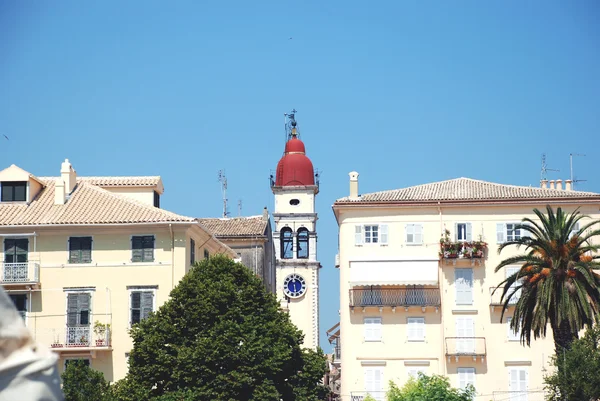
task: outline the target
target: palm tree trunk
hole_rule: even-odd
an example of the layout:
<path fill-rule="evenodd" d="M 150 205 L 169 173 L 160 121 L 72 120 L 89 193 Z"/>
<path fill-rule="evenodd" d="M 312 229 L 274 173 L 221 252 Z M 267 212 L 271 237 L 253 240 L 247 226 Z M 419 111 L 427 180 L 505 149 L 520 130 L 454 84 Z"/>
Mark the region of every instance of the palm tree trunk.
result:
<path fill-rule="evenodd" d="M 560 325 L 552 324 L 551 327 L 552 327 L 555 345 L 555 352 L 558 357 L 566 350 L 570 349 L 571 345 L 575 339 L 579 338 L 578 337 L 577 333 L 572 333 L 569 322 L 567 320 L 563 320 Z"/>

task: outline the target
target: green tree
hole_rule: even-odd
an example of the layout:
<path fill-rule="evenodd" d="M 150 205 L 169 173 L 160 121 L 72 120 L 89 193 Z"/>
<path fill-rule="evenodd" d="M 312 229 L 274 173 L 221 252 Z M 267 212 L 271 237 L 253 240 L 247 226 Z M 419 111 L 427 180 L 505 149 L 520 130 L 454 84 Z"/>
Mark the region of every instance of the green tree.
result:
<path fill-rule="evenodd" d="M 511 297 L 520 290 L 521 294 L 516 304 L 511 326 L 513 330 L 521 332 L 521 341 L 530 346 L 532 332 L 534 339 L 546 336 L 546 328 L 550 325 L 554 338 L 556 354 L 561 354 L 562 349 L 568 349 L 573 341 L 578 337 L 578 332 L 594 323 L 600 307 L 599 277 L 594 271 L 600 268 L 598 251 L 600 246 L 592 243 L 591 239 L 600 235 L 600 230 L 592 228 L 600 221 L 592 221 L 580 227 L 580 221 L 588 216 L 583 215 L 577 210 L 570 214 L 566 213 L 559 207 L 556 212 L 548 205 L 546 215 L 537 209 L 533 209 L 540 222 L 525 217 L 515 228 L 526 232 L 520 238 L 501 244 L 499 252 L 510 246 L 525 247 L 525 253 L 504 259 L 496 268 L 496 272 L 508 265 L 521 265 L 520 270 L 506 278 L 496 289 L 503 287 L 501 300 L 503 304 L 501 319 L 511 303 Z"/>
<path fill-rule="evenodd" d="M 131 328 L 134 346 L 129 359 L 129 372 L 126 378 L 118 384 L 115 393 L 120 401 L 156 399 L 166 401 L 210 400 L 313 401 L 325 399 L 328 390 L 320 384 L 326 370 L 326 360 L 321 351 L 314 352 L 302 348 L 303 336 L 280 308 L 274 296 L 266 291 L 261 281 L 244 266 L 224 257 L 216 256 L 196 264 L 171 293 L 170 298 L 158 311 Z"/>
<path fill-rule="evenodd" d="M 393 382 L 390 382 L 390 389 L 387 394 L 387 401 L 421 401 L 425 400 L 440 401 L 471 401 L 475 395 L 475 388 L 469 384 L 466 389 L 458 389 L 451 387 L 447 377 L 436 375 L 428 376 L 419 372 L 417 379 L 411 378 L 402 388 L 398 388 Z"/>
<path fill-rule="evenodd" d="M 109 384 L 105 379 L 103 373 L 90 368 L 84 364 L 84 360 L 72 360 L 67 363 L 66 368 L 62 375 L 63 390 L 66 401 L 106 401 L 110 400 L 110 388 Z"/>
<path fill-rule="evenodd" d="M 556 367 L 561 367 L 561 370 L 555 369 L 552 375 L 545 377 L 546 388 L 549 401 L 584 401 L 600 399 L 600 364 L 600 327 L 596 326 L 587 330 L 584 337 L 573 342 L 570 349 L 564 350 L 559 354 L 553 357 L 552 364 Z"/>

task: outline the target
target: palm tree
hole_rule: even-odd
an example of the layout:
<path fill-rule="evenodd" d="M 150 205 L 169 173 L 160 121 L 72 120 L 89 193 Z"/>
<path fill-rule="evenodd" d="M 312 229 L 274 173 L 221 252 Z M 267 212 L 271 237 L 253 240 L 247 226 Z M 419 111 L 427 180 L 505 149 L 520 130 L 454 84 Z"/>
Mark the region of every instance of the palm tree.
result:
<path fill-rule="evenodd" d="M 549 324 L 553 333 L 556 353 L 569 348 L 572 342 L 577 339 L 579 331 L 594 324 L 598 319 L 600 308 L 600 276 L 594 271 L 600 269 L 599 245 L 592 244 L 591 238 L 600 236 L 600 229 L 591 228 L 600 221 L 592 221 L 579 228 L 579 221 L 590 216 L 583 215 L 577 210 L 571 214 L 566 213 L 559 207 L 556 213 L 547 205 L 547 215 L 534 208 L 534 212 L 541 221 L 537 222 L 525 217 L 521 223 L 515 225 L 515 230 L 521 229 L 523 235 L 517 239 L 503 243 L 499 248 L 499 252 L 510 246 L 525 247 L 525 253 L 505 259 L 495 268 L 496 273 L 505 266 L 517 264 L 521 266 L 519 270 L 505 279 L 495 290 L 503 287 L 501 300 L 502 306 L 501 322 L 507 308 L 515 303 L 510 299 L 516 294 L 520 293 L 511 322 L 511 329 L 521 333 L 521 343 L 530 345 L 532 332 L 534 339 L 546 336 L 546 330 Z"/>

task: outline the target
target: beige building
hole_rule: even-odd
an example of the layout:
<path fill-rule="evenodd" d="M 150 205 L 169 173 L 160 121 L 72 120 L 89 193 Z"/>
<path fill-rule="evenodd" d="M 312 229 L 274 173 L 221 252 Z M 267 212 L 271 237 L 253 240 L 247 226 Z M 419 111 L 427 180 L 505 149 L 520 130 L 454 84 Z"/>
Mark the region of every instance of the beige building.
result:
<path fill-rule="evenodd" d="M 223 218 L 199 218 L 200 224 L 214 234 L 215 237 L 236 252 L 241 263 L 254 272 L 264 283 L 268 291 L 275 293 L 276 287 L 276 274 L 275 270 L 276 260 L 272 230 L 268 211 L 265 207 L 262 215 L 245 217 Z"/>
<path fill-rule="evenodd" d="M 114 381 L 124 377 L 127 371 L 126 357 L 133 344 L 127 332 L 130 326 L 142 319 L 166 301 L 171 290 L 189 269 L 194 260 L 221 253 L 237 259 L 237 254 L 218 240 L 193 218 L 178 215 L 159 208 L 160 198 L 164 190 L 160 177 L 79 177 L 66 159 L 58 177 L 37 177 L 14 165 L 0 171 L 0 230 L 2 259 L 0 282 L 18 308 L 35 339 L 60 355 L 60 371 L 70 359 L 86 359 L 94 369 L 102 371 L 108 380 Z"/>
<path fill-rule="evenodd" d="M 563 190 L 561 181 L 542 182 L 542 188 L 513 186 L 462 178 L 395 190 L 358 195 L 358 172 L 350 174 L 350 196 L 336 200 L 333 210 L 339 226 L 339 254 L 336 260 L 340 273 L 341 397 L 343 401 L 361 401 L 367 393 L 382 401 L 390 380 L 400 385 L 419 372 L 446 375 L 453 386 L 462 387 L 471 382 L 477 390 L 476 400 L 543 401 L 543 375 L 549 370 L 549 360 L 554 350 L 551 330 L 547 339 L 533 341 L 530 347 L 521 345 L 517 334 L 510 331 L 508 323 L 514 308 L 510 308 L 501 323 L 499 294 L 491 295 L 493 288 L 519 266 L 512 266 L 495 274 L 494 269 L 502 259 L 516 253 L 517 249 L 507 249 L 499 256 L 497 251 L 499 243 L 516 238 L 523 234 L 513 226 L 524 217 L 536 218 L 531 209 L 550 205 L 572 211 L 577 208 L 594 219 L 600 218 L 600 194 L 573 191 L 569 180 Z M 446 237 L 442 256 L 440 238 Z M 463 251 L 457 252 L 459 243 Z"/>

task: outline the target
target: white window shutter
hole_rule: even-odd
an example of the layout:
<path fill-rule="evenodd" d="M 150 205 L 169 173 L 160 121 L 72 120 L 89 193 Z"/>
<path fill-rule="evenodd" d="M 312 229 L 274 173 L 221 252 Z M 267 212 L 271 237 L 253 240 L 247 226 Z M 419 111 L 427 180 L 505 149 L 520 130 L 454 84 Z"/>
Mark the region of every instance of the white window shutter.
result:
<path fill-rule="evenodd" d="M 422 244 L 423 240 L 423 228 L 421 224 L 415 224 L 414 227 L 414 233 L 415 231 L 414 238 L 414 242 L 417 244 Z"/>
<path fill-rule="evenodd" d="M 468 241 L 472 241 L 472 224 L 470 223 L 466 223 L 466 240 Z"/>
<path fill-rule="evenodd" d="M 362 234 L 362 226 L 360 225 L 355 225 L 355 245 L 361 245 L 363 241 Z"/>
<path fill-rule="evenodd" d="M 379 231 L 380 236 L 379 240 L 380 244 L 387 244 L 388 242 L 388 225 L 386 224 L 381 224 L 379 227 L 380 233 Z"/>
<path fill-rule="evenodd" d="M 455 223 L 454 225 L 455 241 L 458 241 L 459 239 L 459 232 L 458 223 Z"/>
<path fill-rule="evenodd" d="M 506 242 L 505 227 L 506 227 L 504 223 L 497 223 L 496 225 L 497 243 L 502 243 Z"/>
<path fill-rule="evenodd" d="M 413 243 L 414 243 L 414 226 L 411 224 L 406 224 L 405 227 L 405 242 L 410 244 Z"/>

